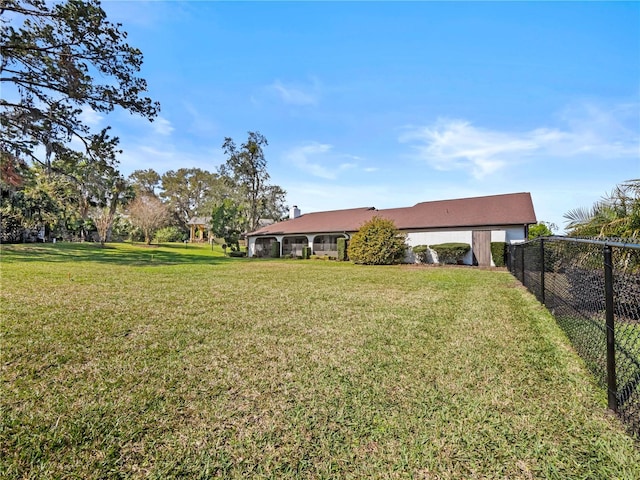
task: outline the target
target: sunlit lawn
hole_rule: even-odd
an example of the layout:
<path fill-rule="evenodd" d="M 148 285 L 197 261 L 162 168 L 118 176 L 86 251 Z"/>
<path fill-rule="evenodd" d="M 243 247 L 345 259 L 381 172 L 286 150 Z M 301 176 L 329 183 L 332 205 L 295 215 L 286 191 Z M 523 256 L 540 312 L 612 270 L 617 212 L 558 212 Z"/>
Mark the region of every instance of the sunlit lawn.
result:
<path fill-rule="evenodd" d="M 0 441 L 0 478 L 438 478 L 640 478 L 640 453 L 617 419 L 606 411 L 606 394 L 598 389 L 550 315 L 506 272 L 463 268 L 367 267 L 325 261 L 228 259 L 207 247 L 177 245 L 158 248 L 124 245 L 98 246 L 61 244 L 2 246 L 1 330 L 2 374 Z"/>

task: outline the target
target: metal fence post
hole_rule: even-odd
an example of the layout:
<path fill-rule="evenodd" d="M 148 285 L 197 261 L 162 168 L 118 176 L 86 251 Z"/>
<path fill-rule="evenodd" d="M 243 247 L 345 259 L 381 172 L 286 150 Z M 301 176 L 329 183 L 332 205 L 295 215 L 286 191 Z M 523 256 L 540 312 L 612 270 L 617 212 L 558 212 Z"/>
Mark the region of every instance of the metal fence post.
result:
<path fill-rule="evenodd" d="M 541 298 L 541 302 L 544 306 L 546 304 L 545 299 L 545 258 L 544 243 L 544 239 L 540 238 L 540 278 Z"/>
<path fill-rule="evenodd" d="M 604 259 L 605 293 L 606 319 L 607 368 L 608 406 L 614 413 L 618 411 L 616 374 L 615 357 L 614 314 L 613 283 L 612 251 L 611 246 L 605 245 L 603 249 Z"/>
<path fill-rule="evenodd" d="M 525 247 L 524 242 L 521 246 L 521 263 L 522 279 L 521 281 L 523 286 L 526 286 L 525 281 Z"/>

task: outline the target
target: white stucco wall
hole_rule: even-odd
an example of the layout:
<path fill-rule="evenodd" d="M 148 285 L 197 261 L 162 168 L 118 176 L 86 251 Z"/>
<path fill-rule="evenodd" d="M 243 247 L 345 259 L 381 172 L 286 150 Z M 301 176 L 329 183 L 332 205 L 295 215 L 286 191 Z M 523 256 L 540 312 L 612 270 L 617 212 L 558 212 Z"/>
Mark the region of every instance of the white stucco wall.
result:
<path fill-rule="evenodd" d="M 494 240 L 497 241 L 505 241 L 508 243 L 518 243 L 522 242 L 526 240 L 525 235 L 525 231 L 524 226 L 520 227 L 510 227 L 504 229 L 506 236 L 506 240 Z M 492 241 L 494 241 L 493 238 L 492 236 Z"/>
<path fill-rule="evenodd" d="M 248 257 L 253 257 L 255 254 L 255 237 L 248 237 L 247 246 Z"/>
<path fill-rule="evenodd" d="M 507 237 L 508 235 L 506 230 L 492 230 L 491 233 L 491 242 L 505 242 L 507 241 Z"/>
<path fill-rule="evenodd" d="M 407 244 L 412 247 L 419 245 L 432 245 L 444 243 L 466 243 L 471 244 L 472 238 L 472 232 L 470 231 L 445 231 L 423 232 L 411 232 L 407 234 Z"/>
<path fill-rule="evenodd" d="M 407 244 L 410 248 L 408 249 L 407 254 L 406 261 L 413 264 L 416 260 L 410 247 L 420 245 L 435 245 L 445 243 L 466 243 L 472 246 L 472 230 L 442 230 L 440 231 L 414 232 L 407 233 Z M 491 227 L 491 242 L 499 242 L 516 243 L 524 241 L 524 227 Z M 464 257 L 463 262 L 468 265 L 473 264 L 473 254 L 471 250 Z M 437 261 L 437 255 L 435 251 L 431 250 L 434 261 Z"/>

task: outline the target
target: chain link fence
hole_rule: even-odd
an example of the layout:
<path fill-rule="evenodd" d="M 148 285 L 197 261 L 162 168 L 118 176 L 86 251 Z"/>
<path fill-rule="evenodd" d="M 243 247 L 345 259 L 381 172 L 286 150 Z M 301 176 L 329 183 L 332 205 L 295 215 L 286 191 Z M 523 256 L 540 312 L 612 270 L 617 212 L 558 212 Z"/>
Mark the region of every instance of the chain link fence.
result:
<path fill-rule="evenodd" d="M 545 237 L 509 247 L 508 264 L 511 273 L 523 283 L 552 313 L 600 384 L 607 389 L 609 408 L 617 412 L 635 436 L 640 439 L 640 244 L 626 241 L 573 239 L 565 237 Z"/>

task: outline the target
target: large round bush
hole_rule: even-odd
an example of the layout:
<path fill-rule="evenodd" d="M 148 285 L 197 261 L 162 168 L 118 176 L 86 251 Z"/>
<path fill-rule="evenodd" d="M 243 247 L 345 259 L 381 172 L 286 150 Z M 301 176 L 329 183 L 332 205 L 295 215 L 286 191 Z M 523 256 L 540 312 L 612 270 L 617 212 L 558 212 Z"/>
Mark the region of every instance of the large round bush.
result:
<path fill-rule="evenodd" d="M 393 221 L 380 217 L 376 216 L 366 223 L 354 234 L 349 242 L 348 249 L 348 258 L 357 264 L 378 265 L 386 265 L 403 262 L 406 250 L 405 238 L 404 235 L 400 234 Z"/>

